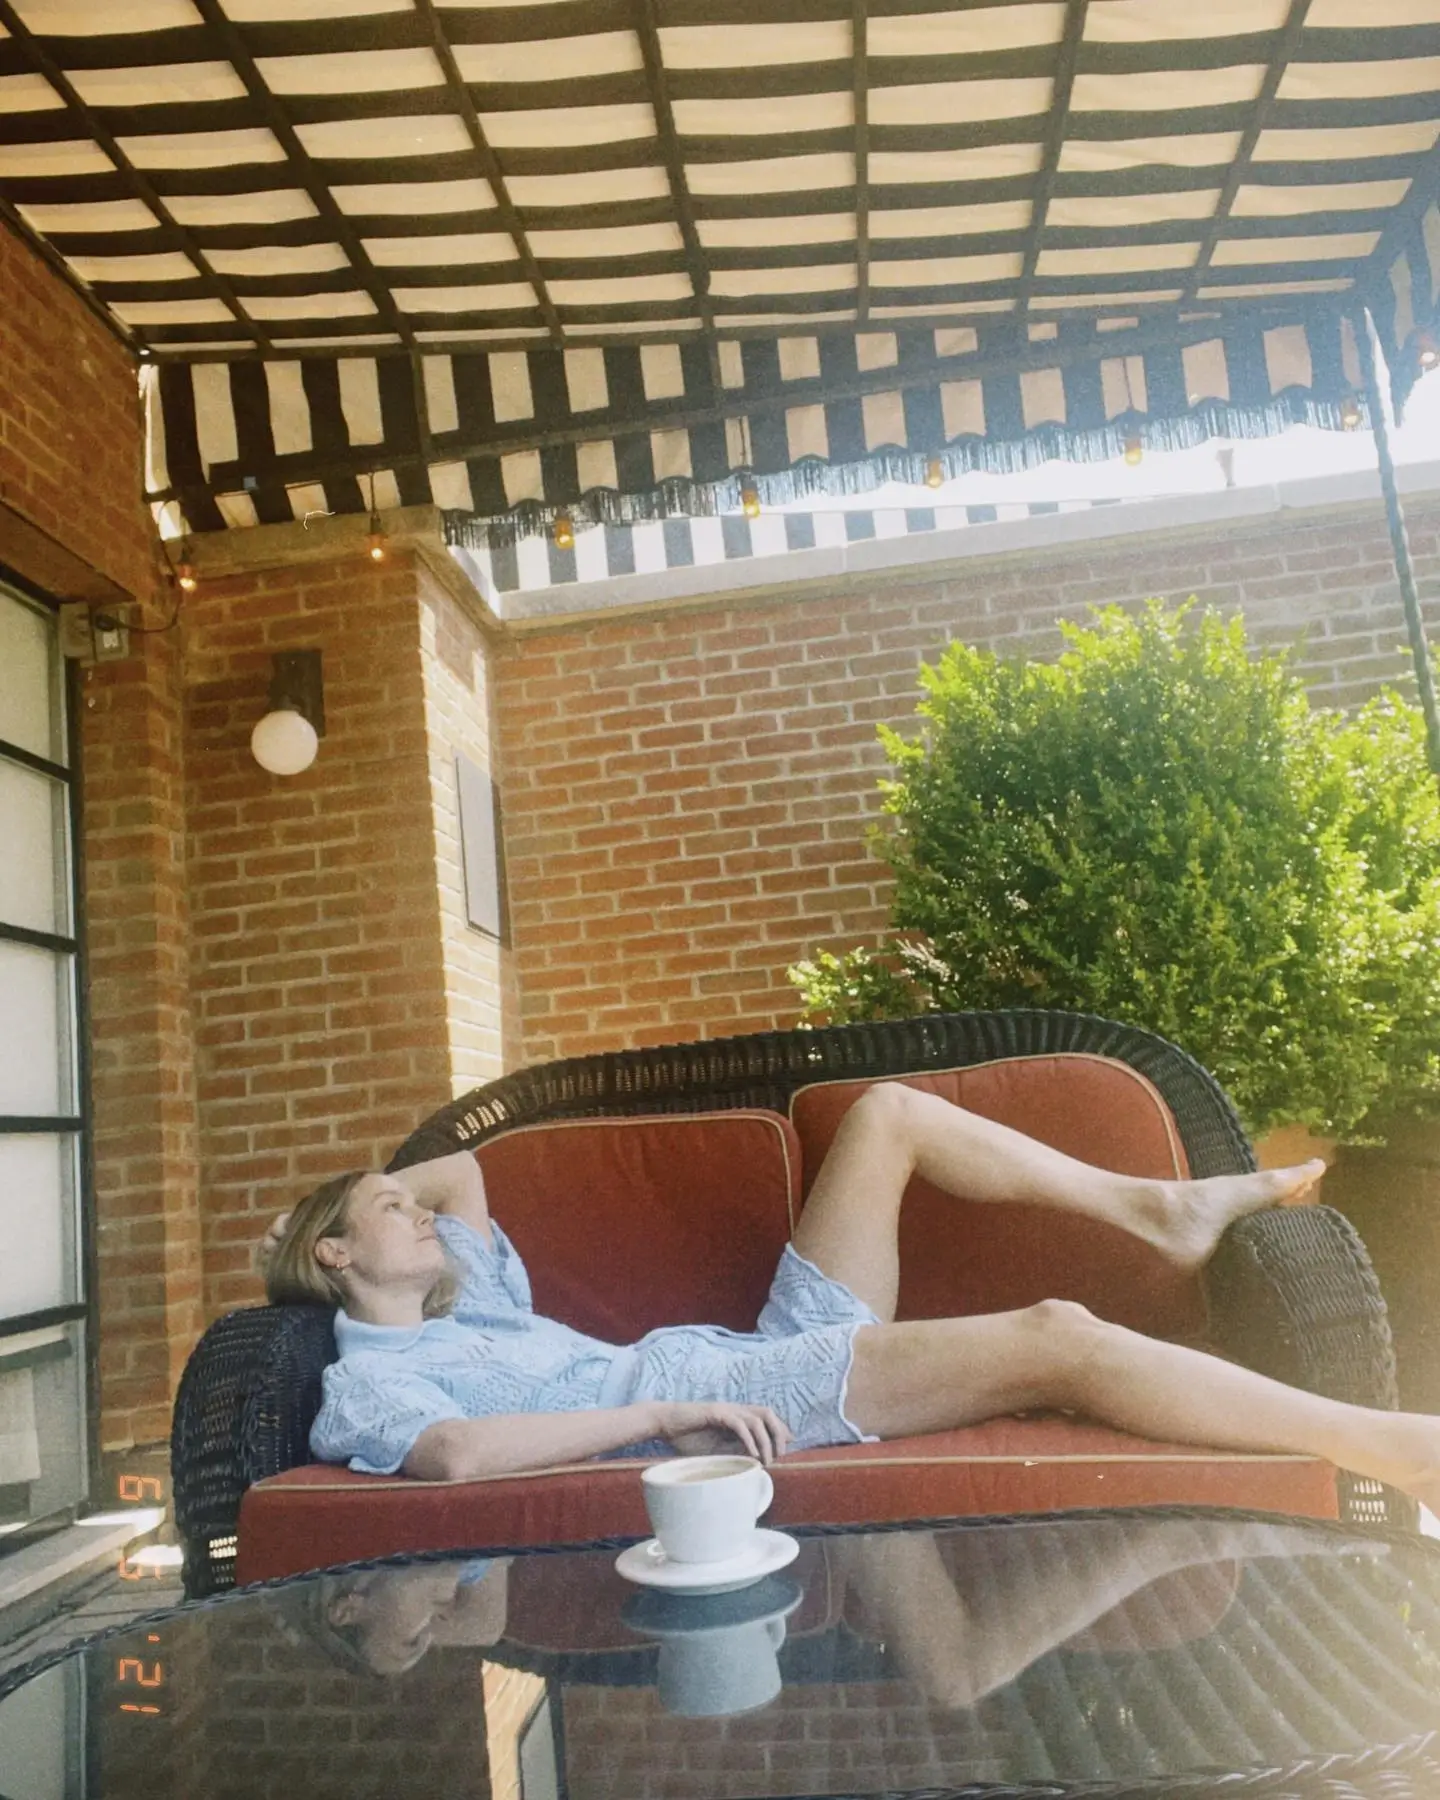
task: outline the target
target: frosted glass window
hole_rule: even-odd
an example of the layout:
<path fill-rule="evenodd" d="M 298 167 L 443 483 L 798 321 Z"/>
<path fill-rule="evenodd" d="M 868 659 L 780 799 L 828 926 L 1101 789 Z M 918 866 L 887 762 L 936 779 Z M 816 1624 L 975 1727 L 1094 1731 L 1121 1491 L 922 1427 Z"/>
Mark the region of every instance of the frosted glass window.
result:
<path fill-rule="evenodd" d="M 4 851 L 0 858 L 0 923 L 65 935 L 69 934 L 68 871 L 65 853 L 67 791 L 60 781 L 0 757 L 0 817 Z"/>
<path fill-rule="evenodd" d="M 55 1665 L 14 1693 L 0 1707 L 0 1767 L 6 1771 L 6 1792 L 16 1800 L 67 1800 L 67 1742 L 84 1730 L 73 1666 Z"/>
<path fill-rule="evenodd" d="M 53 761 L 65 762 L 58 698 L 58 678 L 52 619 L 0 589 L 0 669 L 5 673 L 0 685 L 0 739 Z"/>
<path fill-rule="evenodd" d="M 0 1135 L 0 1243 L 23 1248 L 23 1254 L 8 1253 L 0 1259 L 0 1320 L 75 1302 L 76 1294 L 72 1230 L 74 1149 L 72 1140 L 64 1135 Z"/>
<path fill-rule="evenodd" d="M 70 1052 L 70 958 L 26 945 L 0 941 L 0 1116 L 46 1117 L 69 1114 L 71 1103 Z M 0 1244 L 25 1241 L 0 1237 Z"/>

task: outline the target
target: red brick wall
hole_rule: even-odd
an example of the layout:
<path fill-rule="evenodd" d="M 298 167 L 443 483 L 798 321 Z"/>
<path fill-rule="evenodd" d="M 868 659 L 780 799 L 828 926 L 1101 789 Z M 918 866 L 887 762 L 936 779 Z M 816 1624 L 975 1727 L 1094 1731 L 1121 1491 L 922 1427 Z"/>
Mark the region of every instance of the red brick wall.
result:
<path fill-rule="evenodd" d="M 811 950 L 875 937 L 887 922 L 887 881 L 865 838 L 880 815 L 876 780 L 888 772 L 875 724 L 913 725 L 917 667 L 955 636 L 1011 654 L 1050 657 L 1059 647 L 1056 616 L 1082 618 L 1088 604 L 1190 594 L 1243 612 L 1256 641 L 1270 645 L 1310 637 L 1298 663 L 1322 703 L 1348 705 L 1408 671 L 1405 637 L 1379 504 L 1321 516 L 1292 514 L 1215 529 L 966 562 L 947 574 L 877 577 L 869 588 L 524 627 L 497 664 L 497 710 L 503 748 L 510 884 L 525 1063 L 625 1045 L 719 1035 L 794 1023 L 798 1006 L 783 971 Z M 1440 581 L 1440 501 L 1408 507 L 1420 578 L 1433 592 Z"/>
<path fill-rule="evenodd" d="M 320 1180 L 349 1167 L 376 1165 L 451 1089 L 415 565 L 400 553 L 379 569 L 362 557 L 206 580 L 186 612 L 186 760 L 190 799 L 187 871 L 193 912 L 192 988 L 195 1022 L 207 1308 L 212 1312 L 257 1298 L 252 1251 L 267 1217 Z M 275 650 L 321 649 L 327 732 L 311 769 L 284 779 L 260 770 L 249 750 L 249 732 L 263 711 Z"/>
<path fill-rule="evenodd" d="M 0 223 L 0 499 L 131 592 L 145 595 L 154 581 L 148 515 L 142 501 L 143 448 L 136 365 L 128 351 L 31 249 Z"/>
<path fill-rule="evenodd" d="M 177 638 L 165 633 L 135 638 L 130 659 L 87 672 L 80 684 L 89 1006 L 93 1037 L 94 1168 L 98 1227 L 101 1391 L 106 1445 L 164 1437 L 172 1378 L 199 1321 L 199 1251 L 194 1206 L 194 1112 L 189 1038 Z M 135 364 L 127 351 L 25 245 L 0 227 L 0 499 L 137 597 L 148 626 L 163 625 L 169 596 L 158 594 L 152 523 L 142 498 L 143 440 Z"/>

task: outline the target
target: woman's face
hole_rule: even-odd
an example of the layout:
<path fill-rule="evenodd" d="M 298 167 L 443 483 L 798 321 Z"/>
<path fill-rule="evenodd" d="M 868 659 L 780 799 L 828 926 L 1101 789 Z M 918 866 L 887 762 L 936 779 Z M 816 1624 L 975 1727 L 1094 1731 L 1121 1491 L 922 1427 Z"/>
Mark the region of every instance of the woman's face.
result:
<path fill-rule="evenodd" d="M 502 1637 L 505 1627 L 507 1563 L 503 1560 L 490 1566 L 481 1580 L 461 1581 L 475 1566 L 456 1561 L 405 1569 L 377 1571 L 359 1578 L 348 1591 L 331 1602 L 326 1613 L 331 1624 L 355 1630 L 357 1652 L 377 1675 L 399 1675 L 415 1665 L 434 1643 L 487 1647 Z"/>
<path fill-rule="evenodd" d="M 455 1605 L 460 1564 L 439 1564 L 432 1567 L 378 1572 L 362 1579 L 350 1593 L 333 1602 L 327 1612 L 332 1624 L 356 1629 L 358 1653 L 377 1675 L 400 1675 L 418 1662 L 430 1647 L 436 1626 Z"/>
<path fill-rule="evenodd" d="M 434 1226 L 434 1213 L 422 1206 L 395 1179 L 379 1173 L 366 1175 L 356 1185 L 348 1202 L 344 1235 L 322 1239 L 316 1249 L 321 1261 L 338 1270 L 345 1278 L 373 1288 L 415 1286 L 427 1290 L 446 1270 L 445 1255 Z"/>

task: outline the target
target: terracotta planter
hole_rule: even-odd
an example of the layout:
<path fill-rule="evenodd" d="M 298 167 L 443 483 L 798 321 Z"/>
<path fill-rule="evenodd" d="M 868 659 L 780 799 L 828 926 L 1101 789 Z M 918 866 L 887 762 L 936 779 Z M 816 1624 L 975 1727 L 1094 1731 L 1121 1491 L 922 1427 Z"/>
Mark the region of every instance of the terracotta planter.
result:
<path fill-rule="evenodd" d="M 1339 1148 L 1337 1139 L 1315 1135 L 1304 1125 L 1288 1125 L 1274 1128 L 1257 1141 L 1255 1147 L 1258 1163 L 1262 1169 L 1285 1168 L 1318 1157 L 1326 1161 L 1327 1173 L 1336 1160 Z M 1321 1183 L 1302 1196 L 1300 1203 L 1315 1203 L 1320 1197 Z"/>
<path fill-rule="evenodd" d="M 1345 1146 L 1325 1181 L 1325 1200 L 1348 1216 L 1367 1246 L 1385 1298 L 1396 1345 L 1401 1405 L 1409 1410 L 1440 1413 L 1440 1122 L 1404 1119 L 1389 1127 L 1367 1120 L 1366 1134 L 1385 1134 L 1384 1147 Z"/>

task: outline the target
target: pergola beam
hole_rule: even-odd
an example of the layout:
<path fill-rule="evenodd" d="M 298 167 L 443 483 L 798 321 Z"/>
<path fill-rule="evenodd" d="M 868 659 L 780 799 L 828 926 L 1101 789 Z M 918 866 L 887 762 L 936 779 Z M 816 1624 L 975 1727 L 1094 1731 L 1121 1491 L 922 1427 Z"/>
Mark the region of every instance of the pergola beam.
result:
<path fill-rule="evenodd" d="M 1023 324 L 1029 305 L 1042 245 L 1048 211 L 1069 126 L 1070 104 L 1088 7 L 1088 0 L 1068 0 L 1053 82 L 1049 121 L 1042 156 L 1042 165 L 1035 182 L 1031 214 L 1016 305 L 1017 315 Z"/>

